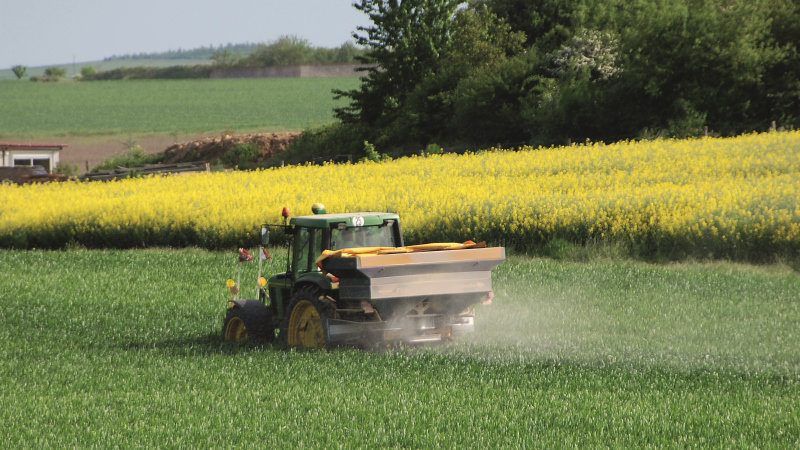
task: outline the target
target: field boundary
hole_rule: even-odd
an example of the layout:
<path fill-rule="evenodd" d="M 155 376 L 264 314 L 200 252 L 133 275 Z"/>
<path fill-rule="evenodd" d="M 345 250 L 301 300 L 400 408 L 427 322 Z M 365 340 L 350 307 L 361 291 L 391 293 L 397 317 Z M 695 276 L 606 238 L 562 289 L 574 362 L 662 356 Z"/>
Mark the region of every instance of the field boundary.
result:
<path fill-rule="evenodd" d="M 335 65 L 295 65 L 260 67 L 234 68 L 216 69 L 211 70 L 209 77 L 213 79 L 236 78 L 269 78 L 296 77 L 303 78 L 326 77 L 360 77 L 361 73 L 356 70 L 364 65 L 358 64 L 337 64 Z"/>

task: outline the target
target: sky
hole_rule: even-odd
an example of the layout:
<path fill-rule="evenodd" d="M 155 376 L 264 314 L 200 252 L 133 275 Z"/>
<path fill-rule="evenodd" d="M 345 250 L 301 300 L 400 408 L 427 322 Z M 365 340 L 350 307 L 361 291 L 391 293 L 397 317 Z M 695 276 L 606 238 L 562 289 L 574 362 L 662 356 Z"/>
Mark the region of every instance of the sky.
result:
<path fill-rule="evenodd" d="M 351 36 L 358 26 L 371 25 L 368 16 L 354 8 L 350 0 L 73 0 L 0 0 L 0 70 L 18 65 L 33 67 L 75 64 L 100 60 L 115 55 L 159 52 L 181 49 L 188 50 L 203 46 L 248 43 L 269 43 L 287 34 L 308 40 L 313 46 L 333 48 L 354 40 Z"/>

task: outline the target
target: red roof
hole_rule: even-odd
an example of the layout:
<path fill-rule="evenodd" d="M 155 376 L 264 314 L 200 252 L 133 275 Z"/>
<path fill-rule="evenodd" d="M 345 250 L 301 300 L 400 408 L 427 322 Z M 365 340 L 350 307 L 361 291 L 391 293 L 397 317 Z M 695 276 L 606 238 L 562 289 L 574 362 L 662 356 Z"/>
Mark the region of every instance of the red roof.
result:
<path fill-rule="evenodd" d="M 63 148 L 68 146 L 67 144 L 55 143 L 33 142 L 0 142 L 0 148 L 6 149 L 13 148 L 39 148 L 43 147 L 48 148 Z"/>

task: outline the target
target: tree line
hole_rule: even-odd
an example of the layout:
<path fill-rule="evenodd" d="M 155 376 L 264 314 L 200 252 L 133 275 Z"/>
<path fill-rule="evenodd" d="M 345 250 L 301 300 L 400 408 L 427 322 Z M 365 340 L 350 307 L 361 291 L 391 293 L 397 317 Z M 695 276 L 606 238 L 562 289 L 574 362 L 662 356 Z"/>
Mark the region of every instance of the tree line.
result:
<path fill-rule="evenodd" d="M 223 49 L 212 54 L 210 58 L 216 67 L 261 67 L 287 65 L 351 63 L 356 61 L 356 57 L 363 55 L 364 50 L 358 47 L 353 43 L 347 42 L 336 48 L 315 47 L 308 40 L 292 35 L 287 35 L 265 44 L 257 44 L 246 53 L 237 52 Z"/>
<path fill-rule="evenodd" d="M 261 67 L 288 65 L 301 65 L 353 63 L 356 57 L 363 54 L 364 50 L 349 42 L 335 48 L 315 47 L 308 40 L 292 35 L 280 37 L 273 42 L 250 45 L 220 47 L 206 56 L 213 62 L 209 65 L 157 67 L 125 67 L 106 71 L 83 74 L 83 81 L 130 79 L 169 79 L 208 78 L 214 68 Z M 211 49 L 200 48 L 204 52 Z M 197 56 L 205 53 L 192 53 Z"/>
<path fill-rule="evenodd" d="M 192 49 L 182 49 L 159 52 L 115 55 L 103 59 L 104 61 L 149 60 L 210 60 L 217 66 L 259 67 L 277 65 L 340 63 L 355 62 L 355 56 L 364 53 L 352 43 L 347 42 L 338 47 L 331 48 L 314 46 L 306 39 L 293 35 L 284 35 L 273 41 L 262 43 L 228 44 L 224 46 L 203 46 Z"/>
<path fill-rule="evenodd" d="M 180 65 L 163 67 L 147 66 L 124 67 L 103 71 L 97 71 L 90 65 L 82 67 L 80 79 L 86 81 L 132 79 L 170 79 L 207 78 L 214 68 L 249 67 L 262 67 L 286 65 L 305 65 L 354 63 L 357 56 L 363 55 L 364 49 L 357 47 L 353 42 L 347 42 L 338 47 L 330 48 L 313 46 L 308 40 L 292 35 L 286 35 L 268 43 L 250 44 L 230 44 L 216 47 L 210 46 L 187 50 L 178 49 L 165 52 L 130 54 L 105 58 L 104 61 L 119 61 L 209 59 L 212 64 Z M 27 74 L 27 67 L 19 65 L 11 69 L 19 79 Z M 32 81 L 56 81 L 64 76 L 56 76 L 34 77 Z M 47 70 L 62 71 L 67 72 L 64 68 L 54 67 Z"/>
<path fill-rule="evenodd" d="M 191 49 L 184 49 L 170 50 L 162 52 L 146 52 L 131 54 L 113 55 L 102 60 L 106 62 L 124 60 L 133 60 L 160 59 L 164 60 L 181 59 L 193 59 L 202 60 L 209 59 L 216 53 L 226 51 L 241 54 L 249 54 L 260 44 L 252 43 L 235 44 L 229 43 L 224 46 L 222 45 L 216 46 L 210 45 L 207 47 L 203 46 Z"/>
<path fill-rule="evenodd" d="M 434 142 L 456 150 L 491 146 L 548 145 L 587 140 L 602 141 L 674 136 L 683 137 L 707 133 L 722 135 L 800 126 L 800 7 L 796 0 L 483 0 L 464 2 L 454 0 L 359 0 L 353 6 L 371 17 L 373 25 L 359 28 L 352 37 L 366 52 L 355 59 L 366 66 L 360 87 L 333 93 L 349 103 L 335 110 L 336 124 L 304 133 L 292 150 L 297 154 L 364 153 L 365 142 L 394 155 L 415 153 Z"/>

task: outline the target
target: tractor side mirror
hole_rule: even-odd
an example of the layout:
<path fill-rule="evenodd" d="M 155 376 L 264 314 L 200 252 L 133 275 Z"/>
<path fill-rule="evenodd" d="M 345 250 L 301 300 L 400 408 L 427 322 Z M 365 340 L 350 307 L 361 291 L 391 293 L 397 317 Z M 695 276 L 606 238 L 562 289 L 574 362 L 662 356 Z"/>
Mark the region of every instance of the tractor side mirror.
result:
<path fill-rule="evenodd" d="M 265 225 L 262 225 L 261 230 L 261 245 L 264 246 L 268 246 L 269 242 L 269 233 L 270 235 L 269 227 Z"/>

